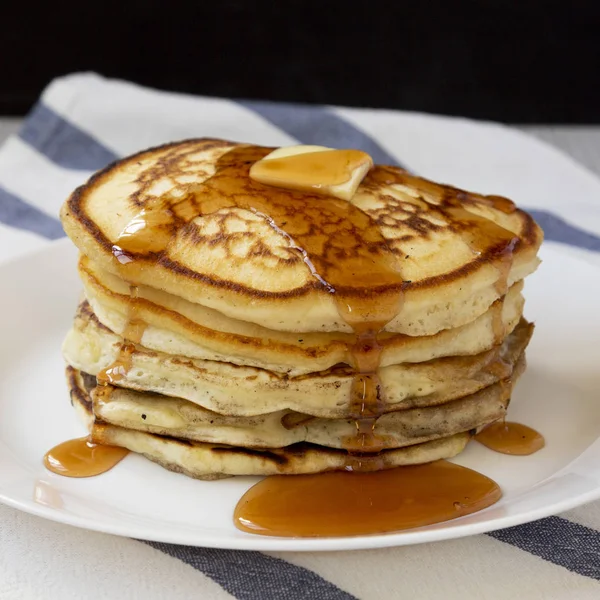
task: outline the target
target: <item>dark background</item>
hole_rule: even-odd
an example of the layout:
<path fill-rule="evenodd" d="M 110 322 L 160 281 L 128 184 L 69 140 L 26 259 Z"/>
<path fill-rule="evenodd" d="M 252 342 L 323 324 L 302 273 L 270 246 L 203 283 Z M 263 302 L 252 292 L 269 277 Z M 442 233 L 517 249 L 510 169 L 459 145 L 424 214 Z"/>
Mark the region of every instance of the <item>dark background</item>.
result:
<path fill-rule="evenodd" d="M 418 110 L 519 123 L 600 123 L 600 1 L 546 2 L 475 0 L 456 2 L 314 1 L 304 0 L 159 2 L 155 1 L 20 3 L 6 1 L 2 7 L 0 114 L 24 114 L 51 78 L 74 71 L 95 70 L 104 75 L 129 79 L 150 86 L 205 95 Z"/>

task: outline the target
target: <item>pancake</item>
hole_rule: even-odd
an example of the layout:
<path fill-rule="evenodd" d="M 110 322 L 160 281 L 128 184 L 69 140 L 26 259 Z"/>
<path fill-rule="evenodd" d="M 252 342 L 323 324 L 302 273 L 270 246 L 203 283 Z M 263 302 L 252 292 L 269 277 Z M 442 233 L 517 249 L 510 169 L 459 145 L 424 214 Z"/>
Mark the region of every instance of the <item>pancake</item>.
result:
<path fill-rule="evenodd" d="M 147 323 L 140 342 L 149 349 L 192 358 L 227 362 L 242 366 L 254 366 L 293 376 L 322 371 L 339 364 L 352 364 L 348 349 L 354 338 L 349 334 L 330 332 L 296 334 L 271 330 L 254 324 L 228 318 L 215 311 L 145 286 L 139 286 L 137 290 L 136 309 L 137 317 Z M 404 362 L 422 362 L 445 356 L 478 354 L 501 342 L 504 336 L 512 331 L 519 321 L 523 308 L 524 300 L 521 294 L 523 281 L 513 285 L 502 300 L 498 300 L 474 321 L 452 330 L 444 330 L 432 336 L 418 337 L 385 333 L 378 337 L 382 346 L 381 367 Z M 81 257 L 79 271 L 87 298 L 100 322 L 122 336 L 127 324 L 130 304 L 129 287 L 126 282 L 93 266 L 90 261 Z"/>
<path fill-rule="evenodd" d="M 326 371 L 293 378 L 263 369 L 237 366 L 226 362 L 200 360 L 157 352 L 138 345 L 129 353 L 130 367 L 119 379 L 118 386 L 140 391 L 149 391 L 184 399 L 211 411 L 230 416 L 254 416 L 284 410 L 293 410 L 301 413 L 328 418 L 345 418 L 352 412 L 350 392 L 354 372 L 343 364 Z M 534 327 L 523 320 L 501 345 L 473 356 L 456 356 L 419 363 L 393 365 L 381 368 L 379 374 L 387 402 L 386 411 L 438 404 L 476 392 L 511 375 L 513 367 L 529 342 Z M 95 376 L 115 361 L 124 340 L 101 324 L 85 302 L 80 306 L 74 325 L 63 344 L 63 353 L 69 365 Z"/>
<path fill-rule="evenodd" d="M 396 167 L 374 166 L 365 152 L 301 146 L 279 150 L 210 139 L 194 139 L 153 148 L 113 163 L 71 194 L 61 210 L 62 226 L 81 252 L 78 269 L 85 292 L 63 347 L 71 399 L 96 444 L 123 446 L 169 469 L 203 480 L 236 475 L 304 474 L 339 469 L 366 471 L 423 463 L 456 456 L 477 431 L 505 416 L 514 385 L 525 368 L 525 352 L 534 327 L 523 319 L 523 279 L 538 267 L 537 252 L 544 236 L 532 218 L 505 198 L 476 194 L 416 177 Z"/>
<path fill-rule="evenodd" d="M 269 153 L 271 148 L 252 147 L 219 140 L 195 139 L 154 148 L 113 163 L 75 191 L 64 205 L 60 216 L 66 232 L 82 252 L 98 266 L 135 285 L 149 286 L 215 310 L 230 318 L 255 323 L 272 330 L 295 332 L 328 331 L 352 332 L 352 325 L 340 315 L 340 305 L 358 305 L 366 298 L 378 297 L 380 304 L 402 300 L 384 330 L 415 336 L 427 336 L 467 324 L 483 314 L 510 286 L 535 270 L 539 261 L 536 256 L 543 234 L 530 216 L 505 199 L 470 193 L 415 177 L 396 167 L 376 167 L 369 172 L 349 202 L 262 185 L 247 177 L 249 166 Z M 151 216 L 158 225 L 142 246 L 122 251 L 120 234 Z M 361 309 L 364 318 L 380 319 L 379 315 L 368 315 L 368 307 Z M 506 262 L 505 248 L 510 247 L 511 262 Z M 374 272 L 370 264 L 386 265 Z"/>
<path fill-rule="evenodd" d="M 146 392 L 137 392 L 121 388 L 112 388 L 109 394 L 96 395 L 92 391 L 93 411 L 97 419 L 108 424 L 181 439 L 254 448 L 280 448 L 303 442 L 339 449 L 344 449 L 355 434 L 356 428 L 353 419 L 324 419 L 290 411 L 281 411 L 253 417 L 235 417 L 219 415 L 186 401 Z M 378 419 L 374 430 L 375 434 L 383 439 L 382 449 L 408 446 L 479 428 L 504 417 L 512 389 L 526 362 L 521 356 L 510 379 L 489 386 L 474 394 L 436 406 L 409 409 L 386 413 Z"/>
<path fill-rule="evenodd" d="M 91 409 L 91 403 L 84 378 L 80 372 L 71 371 L 69 378 L 71 401 L 82 421 L 90 431 L 92 441 L 99 444 L 120 446 L 140 454 L 168 469 L 198 479 L 211 480 L 238 475 L 306 474 L 346 468 L 348 464 L 348 452 L 305 443 L 296 444 L 284 448 L 260 450 L 236 446 L 193 442 L 95 422 Z M 382 451 L 377 458 L 377 468 L 384 469 L 407 465 L 421 464 L 455 456 L 462 451 L 471 438 L 471 433 L 465 432 L 432 441 L 396 449 Z"/>

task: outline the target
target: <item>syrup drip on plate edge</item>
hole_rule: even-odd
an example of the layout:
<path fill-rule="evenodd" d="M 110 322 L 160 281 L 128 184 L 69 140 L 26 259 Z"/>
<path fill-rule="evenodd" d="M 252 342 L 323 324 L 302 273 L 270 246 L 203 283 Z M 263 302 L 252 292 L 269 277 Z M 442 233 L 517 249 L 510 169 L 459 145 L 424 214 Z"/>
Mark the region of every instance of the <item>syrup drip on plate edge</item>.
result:
<path fill-rule="evenodd" d="M 190 194 L 179 197 L 152 198 L 126 226 L 112 249 L 123 279 L 128 280 L 137 267 L 138 259 L 161 255 L 172 238 L 198 216 L 237 206 L 264 217 L 268 224 L 286 237 L 292 249 L 298 251 L 321 287 L 334 295 L 339 314 L 355 333 L 355 343 L 348 348 L 349 360 L 355 370 L 350 399 L 351 415 L 356 424 L 356 434 L 343 441 L 348 454 L 345 472 L 331 472 L 314 475 L 277 476 L 267 477 L 246 493 L 236 508 L 234 521 L 240 529 L 266 535 L 352 535 L 398 530 L 443 521 L 474 512 L 494 503 L 502 496 L 498 486 L 483 475 L 445 461 L 386 470 L 381 453 L 387 442 L 375 432 L 376 419 L 383 413 L 386 402 L 378 374 L 381 351 L 376 335 L 401 311 L 404 283 L 398 262 L 376 224 L 367 214 L 346 201 L 262 185 L 249 178 L 249 168 L 269 153 L 269 149 L 254 146 L 233 148 L 219 159 L 215 174 Z M 496 257 L 494 264 L 498 274 L 495 287 L 502 304 L 508 289 L 508 278 L 518 238 L 495 223 L 467 210 L 463 204 L 469 195 L 448 186 L 439 209 L 450 218 L 469 226 L 463 238 L 476 256 L 493 246 Z M 96 445 L 87 438 L 62 443 L 47 454 L 43 463 L 51 470 L 64 475 L 85 476 L 105 472 L 125 456 L 128 450 Z M 96 398 L 101 402 L 129 371 L 136 344 L 140 343 L 146 326 L 138 313 L 137 286 L 130 286 L 129 315 L 123 334 L 124 341 L 115 361 L 97 375 Z M 507 447 L 513 438 L 503 429 L 487 428 L 476 438 L 490 447 Z M 402 184 L 400 173 L 376 166 L 365 178 Z M 492 329 L 497 346 L 507 335 L 501 307 L 493 311 Z M 337 232 L 326 244 L 306 230 L 319 232 L 325 221 Z M 494 207 L 509 214 L 516 208 L 505 198 L 488 197 Z M 304 498 L 297 511 L 289 509 L 290 498 Z M 320 498 L 322 502 L 305 505 L 306 498 Z M 448 482 L 444 495 L 432 494 L 442 487 Z M 340 180 L 338 162 L 335 166 L 336 183 Z M 338 496 L 342 504 L 327 501 Z M 301 202 L 305 210 L 296 210 Z"/>

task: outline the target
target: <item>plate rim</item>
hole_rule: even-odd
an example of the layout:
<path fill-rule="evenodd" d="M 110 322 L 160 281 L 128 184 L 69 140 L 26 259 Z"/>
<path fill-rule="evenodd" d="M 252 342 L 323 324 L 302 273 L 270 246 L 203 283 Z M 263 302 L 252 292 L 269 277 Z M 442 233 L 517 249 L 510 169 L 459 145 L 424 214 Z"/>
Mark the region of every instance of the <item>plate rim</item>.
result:
<path fill-rule="evenodd" d="M 557 503 L 502 517 L 495 520 L 464 524 L 453 527 L 428 530 L 419 528 L 392 533 L 342 537 L 284 538 L 247 534 L 235 540 L 208 535 L 200 542 L 190 534 L 190 539 L 185 535 L 149 535 L 138 530 L 142 526 L 121 524 L 98 526 L 94 520 L 49 509 L 41 505 L 14 500 L 5 495 L 0 488 L 0 503 L 32 515 L 81 529 L 147 541 L 159 542 L 196 547 L 253 551 L 277 551 L 300 552 L 362 550 L 406 546 L 462 538 L 491 532 L 531 522 L 569 510 L 600 498 L 600 483 L 597 488 L 563 500 Z M 460 517 L 444 523 L 460 522 Z"/>

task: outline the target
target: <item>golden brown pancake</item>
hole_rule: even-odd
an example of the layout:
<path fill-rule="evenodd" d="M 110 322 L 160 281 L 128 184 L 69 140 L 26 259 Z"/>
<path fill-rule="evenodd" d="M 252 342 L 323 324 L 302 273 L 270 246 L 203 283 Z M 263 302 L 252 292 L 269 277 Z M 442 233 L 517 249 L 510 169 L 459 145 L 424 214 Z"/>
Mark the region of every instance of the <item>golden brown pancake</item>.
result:
<path fill-rule="evenodd" d="M 137 345 L 130 353 L 130 369 L 118 380 L 118 385 L 132 390 L 154 392 L 187 400 L 204 408 L 224 415 L 249 417 L 287 410 L 328 418 L 345 418 L 351 413 L 350 394 L 354 372 L 345 364 L 320 372 L 294 377 L 254 367 L 238 366 L 227 362 L 195 359 L 159 352 Z M 431 406 L 474 393 L 512 375 L 512 370 L 529 342 L 534 327 L 523 320 L 501 345 L 474 355 L 446 357 L 420 363 L 391 365 L 380 369 L 379 374 L 387 404 L 385 410 Z M 65 340 L 63 352 L 68 363 L 79 370 L 95 375 L 115 362 L 124 340 L 98 321 L 84 302 L 78 311 L 73 328 Z"/>
<path fill-rule="evenodd" d="M 531 217 L 505 198 L 472 193 L 416 177 L 396 167 L 372 166 L 370 157 L 354 150 L 335 153 L 342 177 L 325 181 L 316 176 L 328 161 L 311 155 L 315 148 L 295 148 L 303 166 L 313 160 L 311 188 L 298 179 L 286 180 L 285 164 L 268 157 L 272 149 L 212 139 L 194 139 L 150 149 L 111 164 L 70 195 L 60 214 L 66 232 L 80 250 L 79 271 L 85 294 L 63 347 L 72 402 L 97 443 L 127 447 L 172 470 L 205 480 L 227 476 L 310 473 L 352 468 L 360 450 L 360 468 L 377 470 L 456 456 L 476 431 L 504 416 L 515 384 L 525 366 L 525 351 L 534 327 L 523 319 L 523 279 L 537 268 L 542 232 Z M 350 153 L 361 162 L 360 173 L 343 171 Z M 304 166 L 293 176 L 300 179 L 308 172 Z"/>
<path fill-rule="evenodd" d="M 141 341 L 147 348 L 190 358 L 222 361 L 241 366 L 254 366 L 293 376 L 323 371 L 341 363 L 351 364 L 348 348 L 352 343 L 353 335 L 337 332 L 309 332 L 301 334 L 271 330 L 255 324 L 232 319 L 212 310 L 146 286 L 141 286 L 137 288 L 136 310 L 138 317 L 147 324 Z M 434 335 L 417 337 L 398 334 L 385 333 L 379 336 L 382 346 L 381 367 L 407 362 L 422 362 L 445 356 L 477 354 L 501 343 L 497 329 L 501 330 L 502 337 L 510 333 L 518 323 L 522 313 L 524 300 L 521 294 L 523 281 L 514 284 L 503 299 L 497 301 L 475 320 L 458 328 L 443 330 Z M 122 336 L 127 323 L 130 301 L 128 284 L 117 277 L 93 266 L 87 258 L 81 257 L 79 271 L 87 298 L 100 323 Z"/>
<path fill-rule="evenodd" d="M 331 448 L 343 449 L 355 434 L 356 427 L 353 419 L 325 419 L 291 411 L 280 411 L 253 417 L 225 416 L 209 411 L 187 401 L 152 393 L 113 388 L 107 398 L 104 390 L 98 397 L 92 390 L 93 412 L 99 421 L 126 428 L 187 440 L 256 448 L 279 448 L 302 442 L 306 442 Z M 489 386 L 476 393 L 438 405 L 387 412 L 378 419 L 374 432 L 382 439 L 382 449 L 398 448 L 416 444 L 483 427 L 505 416 L 511 391 L 524 367 L 524 355 L 516 365 L 511 378 Z"/>
<path fill-rule="evenodd" d="M 72 402 L 83 423 L 89 428 L 94 443 L 121 446 L 142 455 L 168 469 L 197 479 L 212 480 L 237 475 L 306 474 L 342 469 L 348 464 L 348 452 L 311 444 L 302 443 L 276 449 L 255 449 L 229 445 L 205 443 L 173 438 L 125 428 L 94 421 L 90 400 L 82 374 L 72 369 L 68 378 Z M 377 468 L 385 469 L 406 465 L 420 464 L 454 456 L 462 451 L 471 438 L 471 433 L 466 432 L 427 442 L 381 452 L 377 458 Z"/>
<path fill-rule="evenodd" d="M 463 325 L 478 317 L 505 292 L 496 283 L 505 278 L 510 286 L 537 268 L 537 253 L 543 234 L 531 217 L 506 200 L 474 194 L 428 181 L 394 167 L 375 167 L 365 178 L 350 202 L 268 187 L 269 201 L 262 207 L 266 187 L 248 178 L 248 166 L 271 152 L 270 148 L 251 147 L 220 140 L 195 139 L 150 149 L 109 165 L 76 190 L 62 208 L 61 217 L 65 230 L 84 255 L 100 267 L 134 284 L 153 287 L 215 310 L 226 316 L 282 331 L 351 331 L 351 327 L 339 315 L 337 295 L 350 299 L 374 295 L 388 300 L 402 292 L 403 301 L 397 315 L 385 326 L 385 330 L 420 336 Z M 128 252 L 114 250 L 124 229 L 165 202 L 170 206 L 186 204 L 186 215 L 174 214 L 170 221 L 161 222 L 154 239 L 164 235 L 166 244 Z M 360 278 L 330 282 L 338 276 L 339 252 L 344 251 L 345 261 L 393 260 L 401 275 L 397 283 L 370 285 Z M 511 271 L 503 275 L 499 241 L 504 249 L 507 231 L 514 235 Z M 372 227 L 377 227 L 376 239 L 370 240 Z M 343 251 L 335 244 L 344 235 Z M 187 213 L 197 216 L 186 222 Z M 308 255 L 300 250 L 309 247 Z"/>

